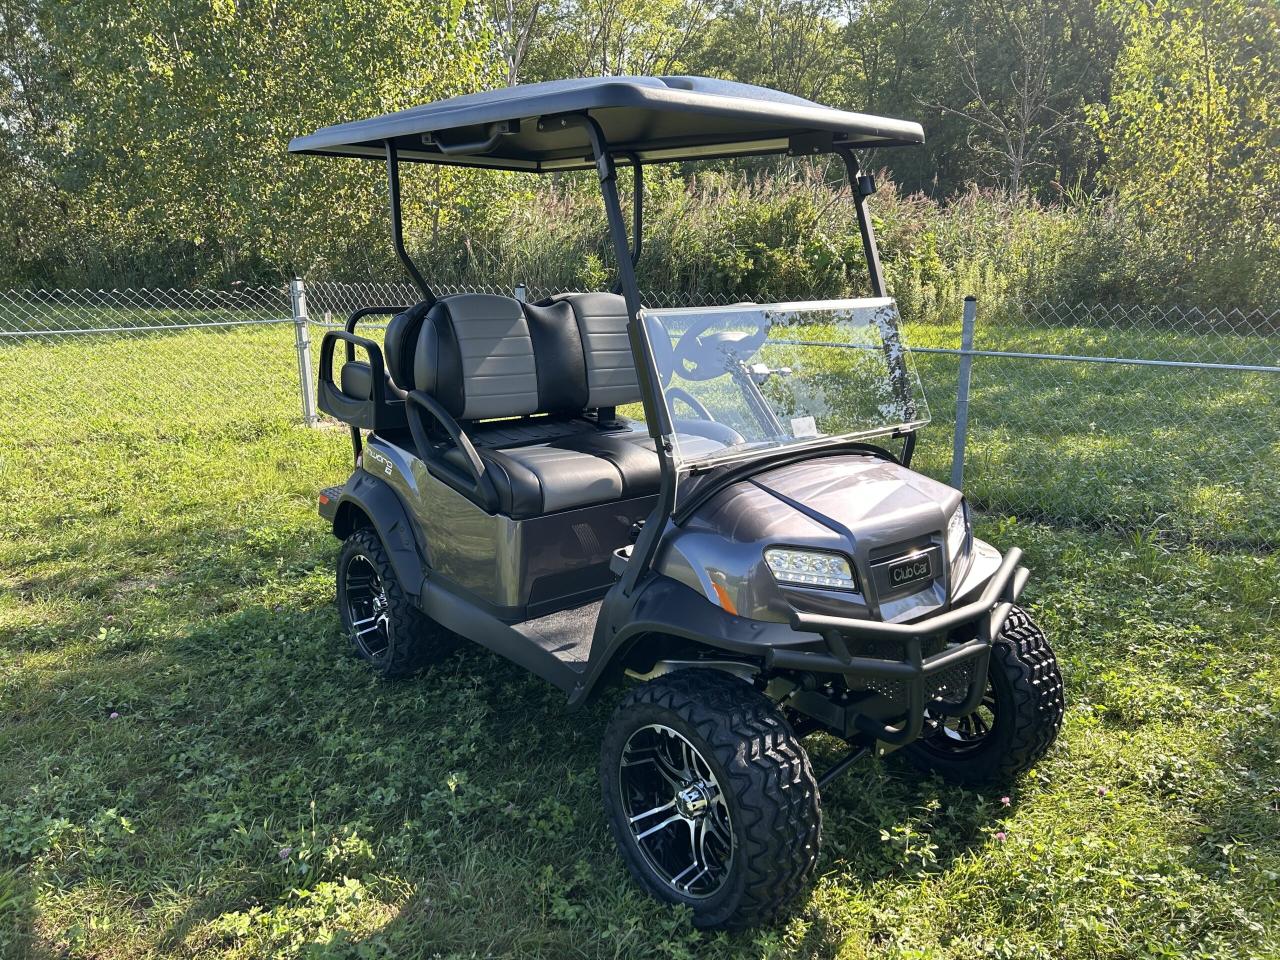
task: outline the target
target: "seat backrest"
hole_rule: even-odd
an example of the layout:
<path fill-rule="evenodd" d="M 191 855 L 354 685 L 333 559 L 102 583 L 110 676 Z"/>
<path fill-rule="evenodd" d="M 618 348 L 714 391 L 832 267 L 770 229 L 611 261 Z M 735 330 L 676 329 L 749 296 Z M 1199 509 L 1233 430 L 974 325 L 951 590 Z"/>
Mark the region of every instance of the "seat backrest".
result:
<path fill-rule="evenodd" d="M 465 294 L 441 298 L 415 322 L 410 312 L 387 332 L 387 364 L 397 384 L 429 393 L 456 419 L 465 420 L 523 416 L 540 413 L 571 413 L 638 401 L 640 396 L 626 330 L 626 307 L 621 297 L 610 294 L 569 294 L 533 305 L 507 297 L 482 294 Z M 411 364 L 392 344 L 393 335 L 399 344 L 414 342 Z"/>
<path fill-rule="evenodd" d="M 554 412 L 579 412 L 587 407 L 585 363 L 577 327 L 568 304 L 528 305 L 508 297 L 480 294 L 464 294 L 442 298 L 426 313 L 417 340 L 412 363 L 414 387 L 432 395 L 451 415 L 460 420 L 507 417 Z"/>
<path fill-rule="evenodd" d="M 593 408 L 617 406 L 640 401 L 640 392 L 627 330 L 628 318 L 626 305 L 622 296 L 611 293 L 589 292 L 559 295 L 550 302 L 568 304 L 572 310 L 580 333 L 586 366 L 588 393 L 587 406 Z"/>
<path fill-rule="evenodd" d="M 413 367 L 416 348 L 422 326 L 429 306 L 424 302 L 392 317 L 385 330 L 383 348 L 385 368 L 393 383 L 406 392 L 415 388 Z"/>

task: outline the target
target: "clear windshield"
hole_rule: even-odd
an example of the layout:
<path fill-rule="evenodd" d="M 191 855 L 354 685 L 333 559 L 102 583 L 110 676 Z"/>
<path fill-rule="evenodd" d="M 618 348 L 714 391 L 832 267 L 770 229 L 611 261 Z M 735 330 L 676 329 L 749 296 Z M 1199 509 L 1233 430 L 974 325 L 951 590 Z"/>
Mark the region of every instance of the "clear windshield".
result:
<path fill-rule="evenodd" d="M 896 306 L 890 298 L 652 310 L 643 314 L 675 433 L 675 456 L 682 484 L 719 466 L 772 454 L 784 448 L 820 446 L 881 436 L 928 423 L 928 411 L 915 369 L 900 337 Z"/>

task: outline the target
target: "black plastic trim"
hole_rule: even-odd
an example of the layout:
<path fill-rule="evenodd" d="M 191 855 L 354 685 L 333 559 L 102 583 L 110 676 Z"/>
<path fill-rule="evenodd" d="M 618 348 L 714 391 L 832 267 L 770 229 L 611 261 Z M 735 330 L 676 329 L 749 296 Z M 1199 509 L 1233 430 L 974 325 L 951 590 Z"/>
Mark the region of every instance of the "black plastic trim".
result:
<path fill-rule="evenodd" d="M 413 599 L 420 595 L 429 564 L 429 548 L 405 506 L 392 487 L 384 481 L 362 470 L 357 470 L 344 486 L 334 512 L 334 535 L 339 535 L 337 524 L 345 509 L 357 509 L 364 513 L 386 549 L 402 588 Z"/>
<path fill-rule="evenodd" d="M 376 342 L 344 330 L 331 330 L 325 334 L 321 344 L 317 393 L 318 406 L 324 412 L 353 427 L 376 430 L 403 429 L 406 425 L 404 402 L 398 398 L 387 400 L 387 381 L 382 350 Z M 354 359 L 355 350 L 358 346 L 368 355 L 371 374 L 371 394 L 369 398 L 353 397 L 343 392 L 333 379 L 333 358 L 337 342 L 345 343 L 348 362 Z"/>
<path fill-rule="evenodd" d="M 418 605 L 432 620 L 512 661 L 567 692 L 577 685 L 581 674 L 557 657 L 478 604 L 451 589 L 442 577 L 432 576 L 424 584 Z"/>

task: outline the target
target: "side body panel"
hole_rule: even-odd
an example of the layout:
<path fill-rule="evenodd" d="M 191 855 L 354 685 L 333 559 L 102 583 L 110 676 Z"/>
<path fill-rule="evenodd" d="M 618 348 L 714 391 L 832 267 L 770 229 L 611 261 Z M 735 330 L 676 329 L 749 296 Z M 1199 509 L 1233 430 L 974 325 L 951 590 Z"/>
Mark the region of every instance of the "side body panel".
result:
<path fill-rule="evenodd" d="M 373 478 L 402 503 L 430 556 L 425 569 L 415 582 L 414 593 L 420 593 L 422 576 L 446 578 L 452 590 L 471 597 L 491 615 L 513 622 L 600 596 L 614 580 L 607 566 L 614 550 L 629 542 L 633 525 L 652 511 L 654 496 L 586 507 L 523 520 L 488 513 L 447 484 L 433 476 L 418 457 L 374 434 L 366 442 L 362 469 L 354 475 L 349 487 L 361 477 Z"/>

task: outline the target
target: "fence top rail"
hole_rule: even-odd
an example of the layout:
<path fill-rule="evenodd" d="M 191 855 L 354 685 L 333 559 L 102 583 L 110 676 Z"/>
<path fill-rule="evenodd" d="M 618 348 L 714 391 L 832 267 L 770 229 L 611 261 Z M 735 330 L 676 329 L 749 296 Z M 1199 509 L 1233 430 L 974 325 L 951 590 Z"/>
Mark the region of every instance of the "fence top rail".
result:
<path fill-rule="evenodd" d="M 215 321 L 193 323 L 133 325 L 106 327 L 78 328 L 49 328 L 18 330 L 0 330 L 0 338 L 23 338 L 149 332 L 169 332 L 199 330 L 203 329 L 293 323 L 293 317 Z"/>

